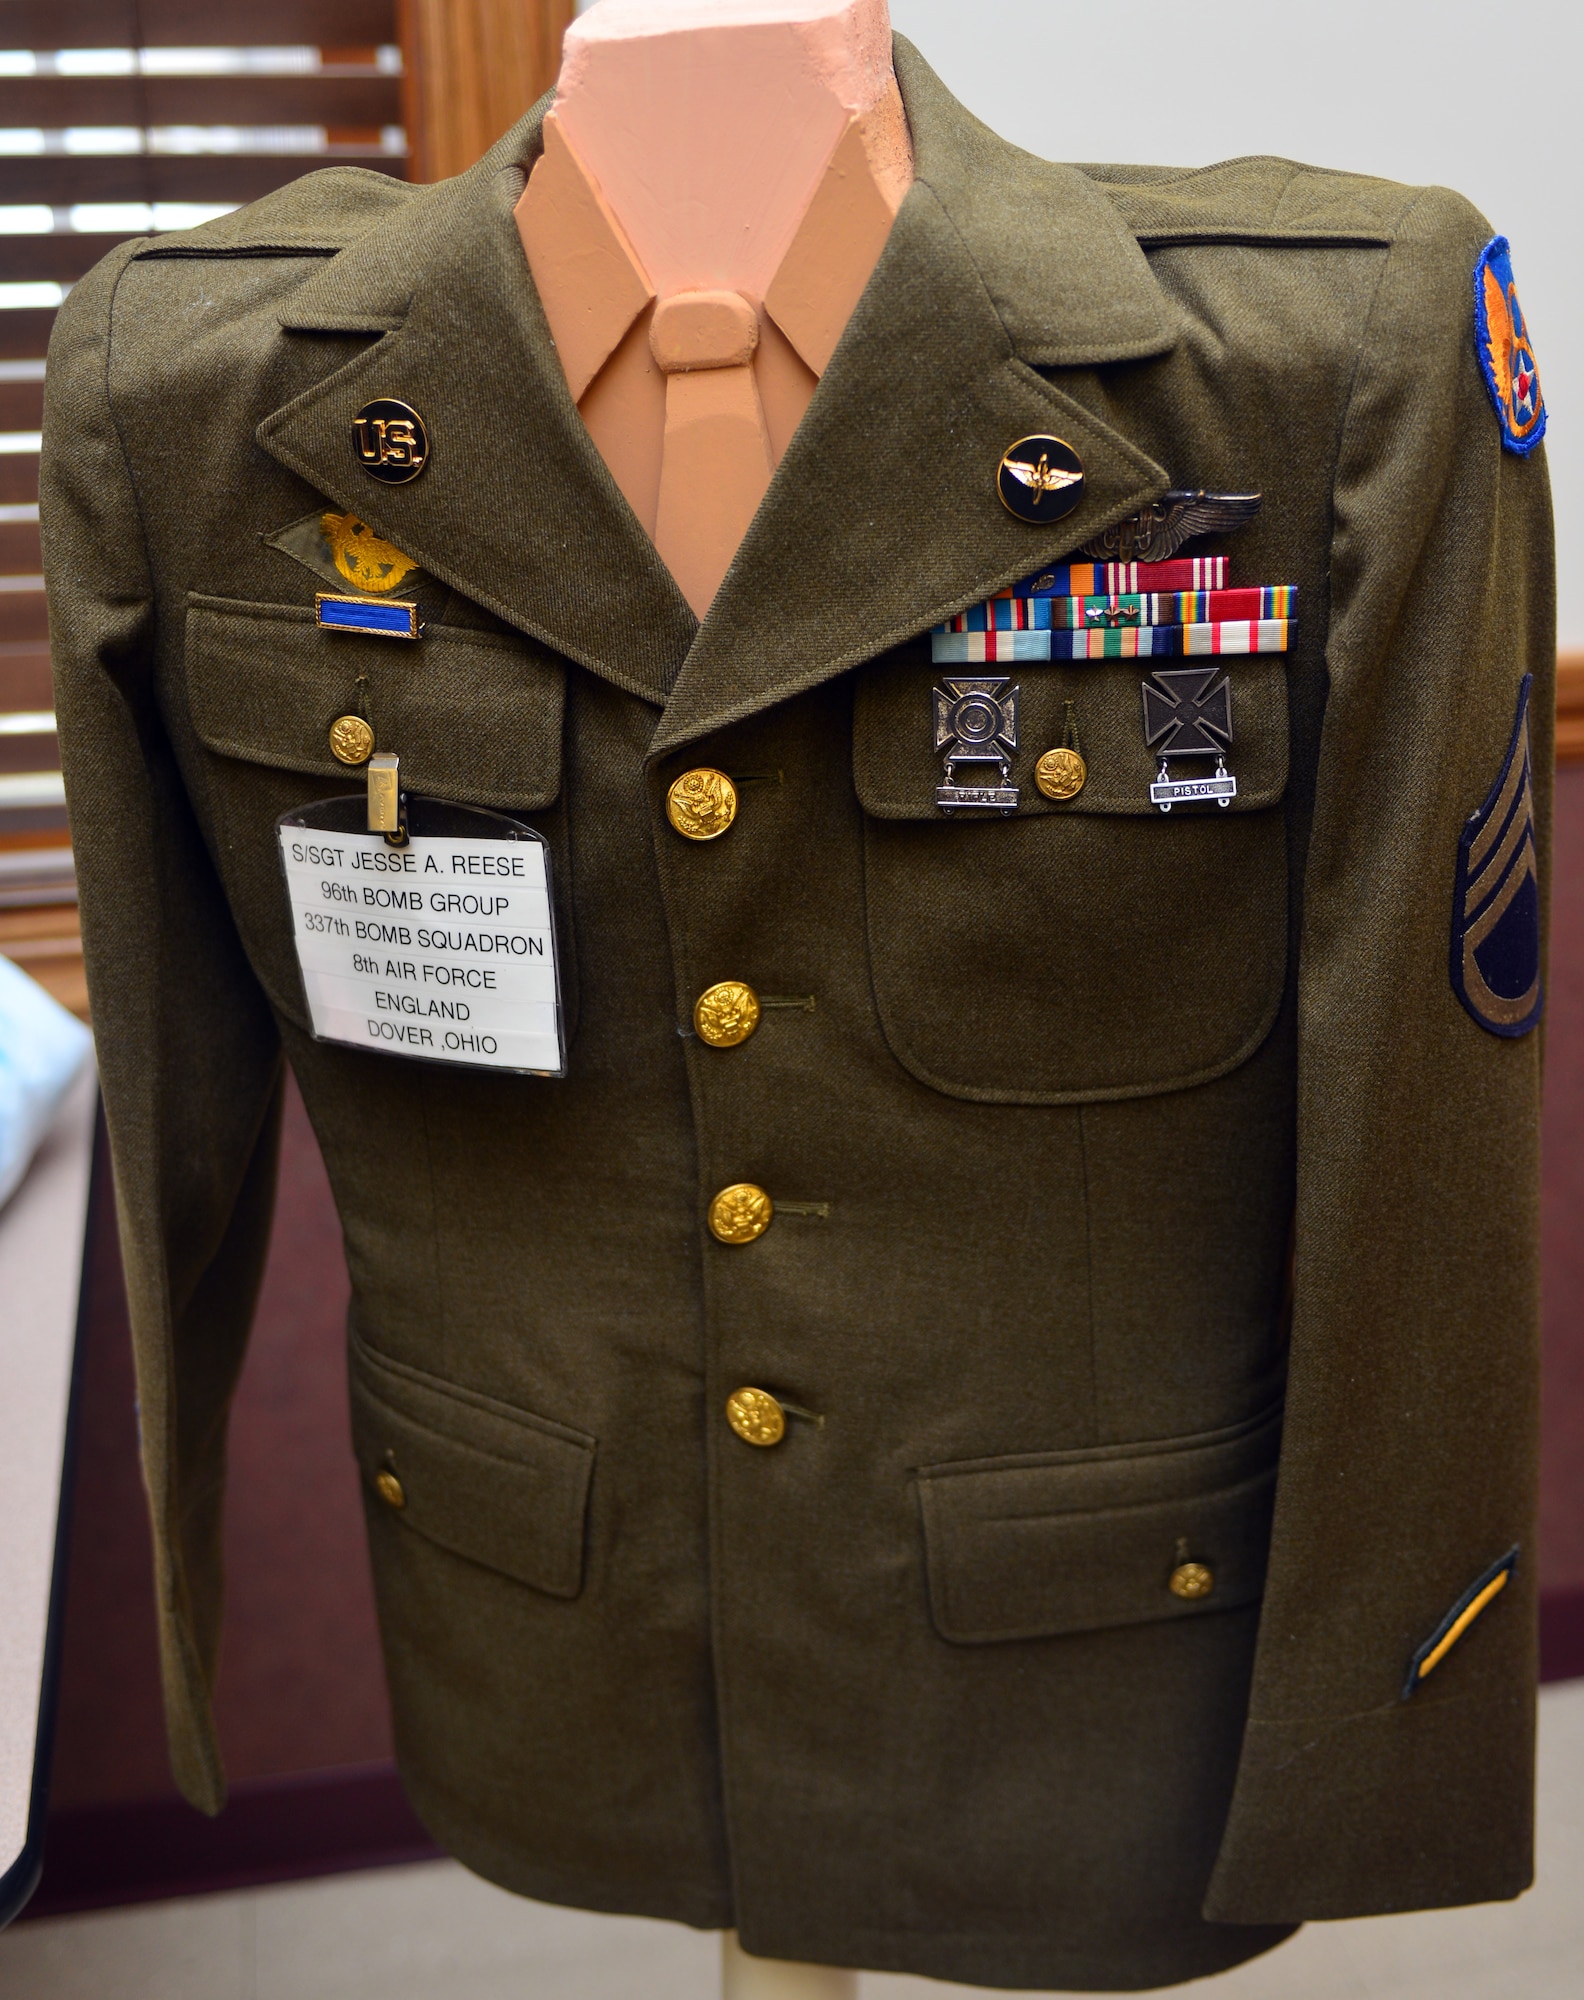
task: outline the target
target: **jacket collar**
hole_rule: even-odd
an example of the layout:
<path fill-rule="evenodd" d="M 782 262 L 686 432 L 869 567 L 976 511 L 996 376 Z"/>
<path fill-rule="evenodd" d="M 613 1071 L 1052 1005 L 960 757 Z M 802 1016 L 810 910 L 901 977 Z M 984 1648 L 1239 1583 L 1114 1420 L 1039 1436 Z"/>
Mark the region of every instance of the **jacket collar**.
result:
<path fill-rule="evenodd" d="M 1178 337 L 1173 311 L 1106 195 L 1082 174 L 1019 153 L 970 116 L 899 36 L 895 64 L 914 141 L 917 176 L 878 264 L 708 615 L 700 626 L 611 478 L 570 398 L 511 214 L 539 144 L 545 99 L 468 174 L 415 196 L 404 213 L 356 240 L 296 292 L 281 317 L 288 329 L 383 334 L 343 367 L 267 418 L 256 433 L 263 447 L 446 583 L 613 683 L 666 706 L 652 749 L 656 756 L 832 677 L 1057 557 L 1167 489 L 1165 472 L 1036 370 L 1141 358 L 1168 350 Z M 1066 438 L 1086 464 L 1085 503 L 1062 523 L 1038 531 L 1007 515 L 995 493 L 995 467 L 1011 441 L 1037 431 Z M 383 395 L 413 404 L 429 427 L 432 463 L 418 481 L 390 488 L 367 479 L 351 457 L 351 421 L 363 404 Z"/>

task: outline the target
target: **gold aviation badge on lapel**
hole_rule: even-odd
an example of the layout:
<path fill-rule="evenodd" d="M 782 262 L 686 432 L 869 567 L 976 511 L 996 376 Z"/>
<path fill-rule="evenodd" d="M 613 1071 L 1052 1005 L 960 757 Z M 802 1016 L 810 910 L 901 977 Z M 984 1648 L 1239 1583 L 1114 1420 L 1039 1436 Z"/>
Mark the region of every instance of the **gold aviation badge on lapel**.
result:
<path fill-rule="evenodd" d="M 1047 435 L 1032 435 L 1016 441 L 1003 454 L 997 472 L 997 491 L 1007 510 L 1021 520 L 1038 526 L 1053 523 L 1079 507 L 1084 493 L 1084 466 L 1077 452 L 1064 441 Z"/>

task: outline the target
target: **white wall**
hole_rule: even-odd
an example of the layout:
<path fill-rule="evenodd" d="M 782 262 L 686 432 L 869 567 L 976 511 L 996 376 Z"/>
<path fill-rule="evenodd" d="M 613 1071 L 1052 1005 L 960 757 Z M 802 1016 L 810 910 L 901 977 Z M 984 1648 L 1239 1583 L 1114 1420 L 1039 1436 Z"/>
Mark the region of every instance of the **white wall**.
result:
<path fill-rule="evenodd" d="M 891 0 L 894 26 L 914 41 L 956 95 L 1001 134 L 1045 158 L 1193 166 L 1256 151 L 1408 181 L 1447 183 L 1473 200 L 1513 244 L 1514 265 L 1550 411 L 1547 446 L 1556 501 L 1562 647 L 1584 649 L 1584 14 L 1578 0 L 1534 0 L 1506 7 L 1457 0 L 1158 0 L 1152 5 L 1076 5 L 1073 0 Z"/>

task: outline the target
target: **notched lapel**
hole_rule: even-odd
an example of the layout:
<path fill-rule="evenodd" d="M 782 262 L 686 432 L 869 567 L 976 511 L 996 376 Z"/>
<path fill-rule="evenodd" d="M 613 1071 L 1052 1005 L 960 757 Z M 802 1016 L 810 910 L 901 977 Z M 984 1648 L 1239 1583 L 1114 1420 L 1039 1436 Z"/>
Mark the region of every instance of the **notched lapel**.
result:
<path fill-rule="evenodd" d="M 520 629 L 623 688 L 662 704 L 698 623 L 606 469 L 570 397 L 511 218 L 522 170 L 504 158 L 505 142 L 477 168 L 419 201 L 401 239 L 362 238 L 301 289 L 282 318 L 288 329 L 383 332 L 382 338 L 258 426 L 260 445 L 430 572 Z M 394 397 L 418 409 L 430 434 L 431 461 L 421 477 L 403 486 L 384 486 L 361 471 L 353 455 L 351 422 L 365 402 Z M 532 120 L 507 137 L 521 149 L 537 136 Z"/>
<path fill-rule="evenodd" d="M 920 180 L 909 193 L 885 251 L 686 661 L 651 750 L 658 755 L 807 689 L 890 648 L 1058 557 L 1168 490 L 1166 471 L 1019 357 L 958 230 L 933 190 Z M 1077 510 L 1049 528 L 1034 528 L 1008 513 L 995 488 L 999 462 L 1008 445 L 1029 434 L 1054 434 L 1072 445 L 1085 464 L 1085 498 Z"/>

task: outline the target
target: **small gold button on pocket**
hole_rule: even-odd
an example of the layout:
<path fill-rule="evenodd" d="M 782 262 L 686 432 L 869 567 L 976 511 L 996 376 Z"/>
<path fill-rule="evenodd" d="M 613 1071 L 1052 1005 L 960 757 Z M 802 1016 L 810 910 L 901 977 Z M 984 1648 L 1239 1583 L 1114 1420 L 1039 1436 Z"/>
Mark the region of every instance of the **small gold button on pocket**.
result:
<path fill-rule="evenodd" d="M 1059 747 L 1048 751 L 1040 757 L 1035 766 L 1035 782 L 1040 792 L 1049 799 L 1063 801 L 1074 797 L 1083 789 L 1087 775 L 1086 763 L 1078 752 L 1070 748 Z"/>
<path fill-rule="evenodd" d="M 703 841 L 717 838 L 731 826 L 737 813 L 738 797 L 735 785 L 725 773 L 709 767 L 698 767 L 685 773 L 673 782 L 667 793 L 667 815 L 674 829 L 689 839 Z"/>
<path fill-rule="evenodd" d="M 1184 1600 L 1195 1600 L 1204 1598 L 1211 1594 L 1214 1586 L 1213 1572 L 1203 1564 L 1191 1561 L 1178 1564 L 1169 1577 L 1169 1588 L 1173 1594 Z"/>
<path fill-rule="evenodd" d="M 401 1482 L 394 1472 L 382 1468 L 375 1476 L 374 1484 L 379 1497 L 389 1506 L 398 1510 L 404 1507 L 406 1496 Z"/>
<path fill-rule="evenodd" d="M 329 746 L 336 759 L 345 765 L 354 766 L 365 764 L 373 751 L 375 742 L 374 732 L 368 722 L 360 716 L 347 714 L 339 717 L 332 724 L 329 731 Z"/>
<path fill-rule="evenodd" d="M 784 1436 L 786 1425 L 783 1405 L 769 1392 L 753 1387 L 737 1389 L 727 1400 L 726 1411 L 728 1422 L 738 1437 L 751 1445 L 764 1448 L 777 1444 Z"/>
<path fill-rule="evenodd" d="M 740 981 L 723 981 L 711 986 L 700 995 L 693 1008 L 694 1028 L 702 1041 L 714 1048 L 733 1048 L 746 1041 L 756 1031 L 762 1011 L 758 997 L 750 986 Z"/>
<path fill-rule="evenodd" d="M 754 1241 L 768 1229 L 773 1218 L 774 1206 L 768 1192 L 754 1184 L 731 1184 L 717 1193 L 710 1203 L 707 1220 L 711 1233 L 724 1245 L 743 1245 Z"/>

